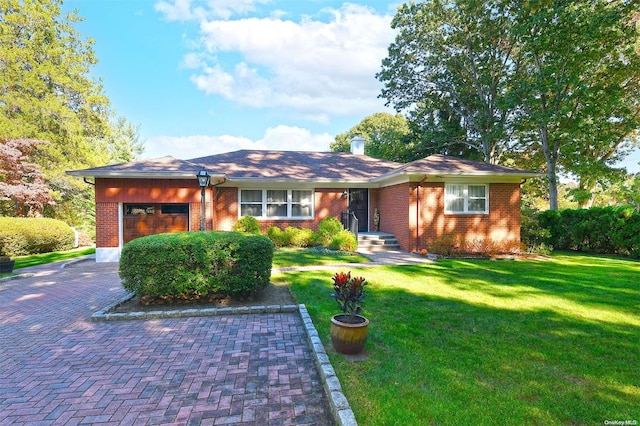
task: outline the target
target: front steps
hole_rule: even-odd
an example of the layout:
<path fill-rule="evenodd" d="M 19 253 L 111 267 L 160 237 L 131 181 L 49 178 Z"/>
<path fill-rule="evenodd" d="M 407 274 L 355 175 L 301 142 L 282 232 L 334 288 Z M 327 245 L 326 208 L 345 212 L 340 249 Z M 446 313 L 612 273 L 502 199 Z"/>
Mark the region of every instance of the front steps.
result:
<path fill-rule="evenodd" d="M 378 232 L 367 232 L 365 233 L 358 233 L 358 251 L 361 252 L 368 253 L 384 251 L 396 251 L 400 250 L 400 244 L 393 234 Z"/>

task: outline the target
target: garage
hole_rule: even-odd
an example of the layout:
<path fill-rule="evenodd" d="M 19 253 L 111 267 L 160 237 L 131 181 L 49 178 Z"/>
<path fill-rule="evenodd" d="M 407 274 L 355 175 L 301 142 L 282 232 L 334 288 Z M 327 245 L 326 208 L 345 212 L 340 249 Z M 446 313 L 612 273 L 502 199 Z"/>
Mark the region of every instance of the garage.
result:
<path fill-rule="evenodd" d="M 162 233 L 183 232 L 189 230 L 189 204 L 175 203 L 170 204 L 123 204 L 123 240 L 125 244 L 133 239 L 145 236 Z"/>

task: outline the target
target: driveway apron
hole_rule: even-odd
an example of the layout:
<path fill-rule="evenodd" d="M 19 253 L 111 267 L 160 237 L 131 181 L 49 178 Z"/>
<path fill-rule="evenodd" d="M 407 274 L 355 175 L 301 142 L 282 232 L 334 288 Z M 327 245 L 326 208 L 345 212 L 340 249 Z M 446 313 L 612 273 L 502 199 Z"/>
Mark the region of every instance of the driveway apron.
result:
<path fill-rule="evenodd" d="M 117 265 L 84 261 L 60 270 L 54 267 L 38 271 L 35 276 L 0 282 L 0 425 L 41 424 L 143 424 L 324 425 L 333 423 L 328 404 L 310 348 L 304 326 L 298 313 L 257 314 L 165 319 L 140 321 L 90 322 L 92 313 L 123 297 L 125 293 L 117 274 Z"/>

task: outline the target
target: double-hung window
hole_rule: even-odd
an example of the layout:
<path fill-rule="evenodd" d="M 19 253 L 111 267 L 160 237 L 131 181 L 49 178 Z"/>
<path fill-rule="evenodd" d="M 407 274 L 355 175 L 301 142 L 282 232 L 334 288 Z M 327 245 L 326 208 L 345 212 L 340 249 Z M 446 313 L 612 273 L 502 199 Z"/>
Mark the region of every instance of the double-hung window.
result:
<path fill-rule="evenodd" d="M 240 189 L 240 216 L 253 216 L 257 218 L 280 218 L 307 219 L 313 217 L 313 190 L 266 189 Z"/>
<path fill-rule="evenodd" d="M 488 213 L 489 209 L 488 190 L 488 185 L 484 184 L 475 185 L 467 184 L 445 184 L 445 213 L 461 213 L 484 214 Z"/>

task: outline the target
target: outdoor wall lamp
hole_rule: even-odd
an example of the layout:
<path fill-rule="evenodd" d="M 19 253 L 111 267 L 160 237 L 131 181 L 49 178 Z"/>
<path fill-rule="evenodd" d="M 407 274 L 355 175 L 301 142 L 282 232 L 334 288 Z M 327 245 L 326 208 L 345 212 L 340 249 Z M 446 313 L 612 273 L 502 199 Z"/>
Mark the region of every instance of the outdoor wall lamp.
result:
<path fill-rule="evenodd" d="M 196 176 L 198 180 L 198 183 L 201 189 L 201 201 L 200 224 L 200 230 L 203 231 L 206 229 L 205 198 L 206 194 L 205 191 L 210 182 L 210 176 L 204 168 L 197 172 Z"/>

